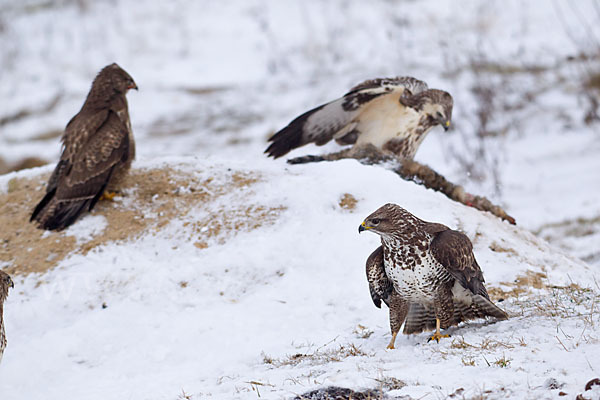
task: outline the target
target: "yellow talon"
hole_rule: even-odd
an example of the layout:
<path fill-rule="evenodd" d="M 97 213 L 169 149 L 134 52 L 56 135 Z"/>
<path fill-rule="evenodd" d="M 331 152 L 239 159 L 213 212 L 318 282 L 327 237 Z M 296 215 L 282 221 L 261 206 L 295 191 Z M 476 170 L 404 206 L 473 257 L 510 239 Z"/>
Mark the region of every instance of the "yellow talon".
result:
<path fill-rule="evenodd" d="M 393 332 L 391 340 L 387 347 L 387 349 L 395 349 L 394 345 L 398 332 Z"/>
<path fill-rule="evenodd" d="M 436 320 L 436 330 L 433 334 L 428 340 L 429 343 L 432 340 L 437 340 L 435 341 L 439 343 L 439 340 L 442 338 L 447 338 L 451 336 L 447 334 L 441 334 L 440 329 L 440 321 L 437 317 Z"/>
<path fill-rule="evenodd" d="M 103 191 L 105 192 L 101 195 L 100 200 L 104 200 L 113 201 L 114 197 L 116 196 L 116 192 Z"/>

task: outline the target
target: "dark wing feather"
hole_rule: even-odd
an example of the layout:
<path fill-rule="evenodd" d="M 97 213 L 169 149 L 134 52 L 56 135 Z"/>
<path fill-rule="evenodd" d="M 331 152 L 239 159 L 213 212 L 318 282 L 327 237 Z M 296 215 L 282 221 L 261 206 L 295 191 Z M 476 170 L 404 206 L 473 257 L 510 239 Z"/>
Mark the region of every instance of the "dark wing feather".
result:
<path fill-rule="evenodd" d="M 127 128 L 114 112 L 109 112 L 105 122 L 87 143 L 81 144 L 79 153 L 75 154 L 72 160 L 63 160 L 62 173 L 57 177 L 55 188 L 45 196 L 35 210 L 32 218 L 39 222 L 41 227 L 52 230 L 65 228 L 74 222 L 81 213 L 87 209 L 91 210 L 107 186 L 114 171 L 121 163 L 127 160 L 130 145 Z"/>
<path fill-rule="evenodd" d="M 366 264 L 366 271 L 371 297 L 376 307 L 381 308 L 381 300 L 383 300 L 389 308 L 389 298 L 394 292 L 393 284 L 386 274 L 383 259 L 383 246 L 379 246 L 368 258 Z"/>
<path fill-rule="evenodd" d="M 474 257 L 472 244 L 468 237 L 462 233 L 457 231 L 448 229 L 440 232 L 435 236 L 431 244 L 431 250 L 436 260 L 441 263 L 462 286 L 470 290 L 473 294 L 477 294 L 489 298 L 484 286 L 484 280 L 482 272 Z"/>
<path fill-rule="evenodd" d="M 273 135 L 269 140 L 271 143 L 265 151 L 268 155 L 277 158 L 300 146 L 311 143 L 321 146 L 335 138 L 345 145 L 355 143 L 358 133 L 353 131 L 355 120 L 362 111 L 362 106 L 383 95 L 389 94 L 398 89 L 406 89 L 416 92 L 427 89 L 427 85 L 423 82 L 409 77 L 400 77 L 398 78 L 388 78 L 369 80 L 357 85 L 341 98 L 315 108 L 301 115 L 295 119 L 287 126 Z"/>
<path fill-rule="evenodd" d="M 88 141 L 106 122 L 109 117 L 109 109 L 105 108 L 89 111 L 84 104 L 84 108 L 70 120 L 65 129 L 65 132 L 62 138 L 63 146 L 64 150 L 61 156 L 61 160 L 72 160 L 80 151 Z"/>

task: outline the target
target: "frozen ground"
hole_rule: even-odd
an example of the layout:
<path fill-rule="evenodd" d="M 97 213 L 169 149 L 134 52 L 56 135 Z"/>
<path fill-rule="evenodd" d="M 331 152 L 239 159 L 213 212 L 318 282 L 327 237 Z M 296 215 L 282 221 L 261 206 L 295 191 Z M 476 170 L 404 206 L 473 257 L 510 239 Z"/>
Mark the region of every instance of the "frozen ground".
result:
<path fill-rule="evenodd" d="M 227 182 L 230 170 L 258 177 L 248 187 L 193 205 L 193 209 L 158 230 L 150 229 L 135 240 L 99 245 L 85 256 L 73 255 L 47 274 L 17 277 L 17 287 L 8 300 L 5 313 L 10 342 L 0 369 L 2 399 L 69 398 L 102 399 L 175 399 L 184 392 L 194 398 L 285 398 L 327 385 L 393 389 L 389 394 L 414 398 L 442 398 L 459 390 L 467 399 L 487 393 L 489 398 L 553 398 L 561 391 L 574 395 L 599 370 L 598 314 L 592 312 L 599 295 L 592 268 L 535 238 L 532 234 L 411 183 L 400 181 L 394 173 L 349 161 L 287 169 L 274 167 L 268 160 L 253 165 L 212 158 L 206 161 L 194 160 L 138 162 L 138 168 L 170 168 L 190 174 L 189 180 L 172 193 L 160 193 L 156 199 L 195 189 L 202 181 Z M 396 351 L 385 350 L 389 337 L 387 310 L 378 310 L 372 305 L 364 273 L 364 261 L 378 243 L 377 235 L 358 235 L 357 228 L 363 218 L 383 203 L 401 198 L 403 205 L 424 219 L 438 221 L 463 230 L 473 241 L 491 293 L 511 315 L 511 320 L 489 325 L 475 322 L 451 331 L 453 338 L 428 344 L 426 334 L 399 338 Z M 109 227 L 96 212 L 56 238 L 75 234 L 82 245 Z M 147 204 L 137 199 L 135 189 L 115 207 L 143 209 L 147 218 L 153 218 Z M 227 210 L 272 210 L 260 217 Z M 239 232 L 225 230 L 231 219 Z M 6 189 L 9 176 L 0 181 L 0 187 Z M 357 201 L 340 202 L 349 195 Z"/>
<path fill-rule="evenodd" d="M 258 229 L 199 251 L 176 220 L 157 236 L 150 235 L 130 244 L 108 244 L 85 257 L 75 255 L 44 276 L 21 277 L 5 308 L 10 344 L 0 368 L 0 398 L 127 398 L 177 398 L 181 392 L 223 398 L 279 398 L 326 385 L 373 388 L 390 376 L 408 383 L 399 393 L 418 398 L 444 398 L 463 386 L 467 398 L 478 396 L 518 398 L 556 397 L 559 390 L 547 390 L 546 379 L 555 378 L 571 397 L 599 370 L 596 319 L 590 314 L 598 288 L 592 282 L 600 263 L 600 136 L 592 99 L 599 94 L 583 87 L 599 71 L 599 2 L 533 1 L 439 1 L 257 1 L 20 1 L 0 0 L 0 169 L 30 156 L 53 162 L 58 157 L 60 131 L 81 105 L 93 76 L 104 65 L 116 61 L 134 77 L 141 90 L 128 95 L 140 166 L 157 165 L 147 161 L 166 154 L 191 169 L 184 156 L 196 155 L 198 167 L 218 174 L 218 166 L 258 171 L 268 180 L 256 187 L 255 202 L 286 206 L 273 227 Z M 545 264 L 548 276 L 544 286 L 502 303 L 516 317 L 503 324 L 459 329 L 456 334 L 472 347 L 450 341 L 429 347 L 421 337 L 403 338 L 398 352 L 383 351 L 388 339 L 386 313 L 371 306 L 362 267 L 377 238 L 354 235 L 361 218 L 389 200 L 400 204 L 419 216 L 484 236 L 475 247 L 489 283 L 496 287 Z M 364 78 L 410 74 L 452 93 L 455 100 L 453 127 L 446 135 L 439 128 L 431 133 L 415 157 L 452 180 L 503 205 L 520 225 L 568 253 L 567 259 L 526 232 L 513 229 L 374 168 L 361 167 L 351 162 L 295 167 L 263 158 L 266 138 L 304 110 L 336 97 Z M 81 242 L 106 226 L 100 216 L 92 216 L 73 229 Z M 355 212 L 347 213 L 338 208 L 339 195 L 347 192 L 359 199 Z M 333 363 L 326 355 L 357 345 L 360 354 Z M 551 284 L 563 285 L 567 274 L 574 283 L 594 290 L 547 288 Z M 332 150 L 333 146 L 298 149 L 293 155 Z M 353 332 L 359 324 L 374 332 L 368 339 Z M 544 301 L 552 301 L 562 312 L 542 312 Z M 493 363 L 503 358 L 511 360 L 505 369 Z M 504 344 L 484 345 L 489 338 Z M 32 375 L 44 383 L 32 386 Z"/>

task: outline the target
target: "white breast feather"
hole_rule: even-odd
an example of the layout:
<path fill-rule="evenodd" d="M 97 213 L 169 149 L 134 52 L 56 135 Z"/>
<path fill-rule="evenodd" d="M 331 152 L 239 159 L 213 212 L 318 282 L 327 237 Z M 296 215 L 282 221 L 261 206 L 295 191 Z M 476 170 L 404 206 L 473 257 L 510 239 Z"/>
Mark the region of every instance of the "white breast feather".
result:
<path fill-rule="evenodd" d="M 421 264 L 416 265 L 414 269 L 405 269 L 394 267 L 385 262 L 385 270 L 387 275 L 392 281 L 396 290 L 402 297 L 421 302 L 426 301 L 433 302 L 434 289 L 432 286 L 432 282 L 448 279 L 449 275 L 433 256 L 429 252 L 425 257 L 421 259 Z"/>
<path fill-rule="evenodd" d="M 408 131 L 413 129 L 418 125 L 420 117 L 418 113 L 412 108 L 403 106 L 399 101 L 400 96 L 402 89 L 376 99 L 368 103 L 357 117 L 354 119 L 358 121 L 357 129 L 360 133 L 356 145 L 366 144 L 370 143 L 377 147 L 382 148 L 385 143 L 394 138 L 406 136 Z"/>

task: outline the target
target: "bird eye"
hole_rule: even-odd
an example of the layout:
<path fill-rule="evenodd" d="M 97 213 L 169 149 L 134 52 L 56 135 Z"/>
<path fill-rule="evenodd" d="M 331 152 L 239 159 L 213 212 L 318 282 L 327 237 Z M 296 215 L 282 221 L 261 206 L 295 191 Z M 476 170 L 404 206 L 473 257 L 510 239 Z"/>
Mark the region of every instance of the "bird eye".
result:
<path fill-rule="evenodd" d="M 444 118 L 442 113 L 438 111 L 436 114 L 436 117 L 440 119 Z"/>
<path fill-rule="evenodd" d="M 380 223 L 380 219 L 376 218 L 375 218 L 371 220 L 371 224 L 374 225 L 378 225 Z"/>

